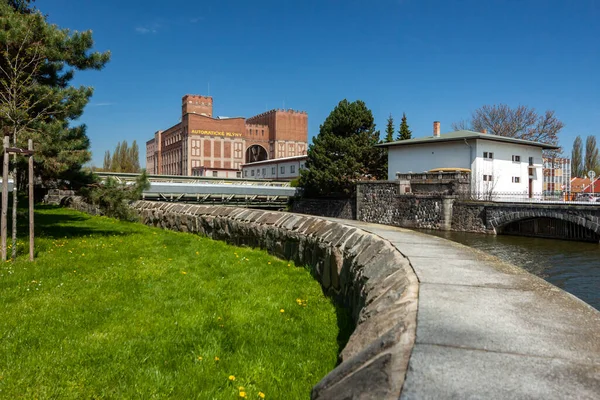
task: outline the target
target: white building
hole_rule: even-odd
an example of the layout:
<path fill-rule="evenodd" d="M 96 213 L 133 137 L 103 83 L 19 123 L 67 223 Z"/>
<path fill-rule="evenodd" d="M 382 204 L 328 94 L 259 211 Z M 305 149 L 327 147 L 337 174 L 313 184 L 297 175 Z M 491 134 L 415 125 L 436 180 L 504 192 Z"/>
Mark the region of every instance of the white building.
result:
<path fill-rule="evenodd" d="M 307 159 L 307 155 L 301 155 L 299 156 L 287 157 L 242 164 L 242 175 L 244 179 L 256 179 L 279 180 L 292 180 L 300 176 L 300 170 L 305 168 L 305 164 Z"/>
<path fill-rule="evenodd" d="M 396 180 L 396 173 L 420 173 L 439 168 L 456 168 L 469 169 L 471 173 L 471 191 L 485 197 L 489 197 L 493 194 L 508 194 L 534 196 L 541 196 L 543 190 L 542 149 L 557 149 L 556 146 L 530 141 L 464 130 L 440 134 L 440 123 L 436 121 L 434 125 L 434 132 L 431 136 L 387 143 L 378 146 L 388 147 L 388 180 Z"/>

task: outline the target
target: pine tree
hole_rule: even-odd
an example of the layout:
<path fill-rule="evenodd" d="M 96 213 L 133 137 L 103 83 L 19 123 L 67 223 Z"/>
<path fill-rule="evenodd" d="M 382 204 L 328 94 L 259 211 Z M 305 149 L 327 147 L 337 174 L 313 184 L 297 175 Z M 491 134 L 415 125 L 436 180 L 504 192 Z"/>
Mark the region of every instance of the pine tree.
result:
<path fill-rule="evenodd" d="M 584 173 L 591 171 L 599 172 L 599 166 L 600 161 L 595 136 L 591 135 L 586 138 L 586 150 L 584 166 Z"/>
<path fill-rule="evenodd" d="M 405 113 L 403 113 L 403 115 L 398 133 L 399 133 L 397 140 L 404 140 L 411 139 L 412 137 L 412 132 L 409 128 L 408 124 L 407 123 L 407 119 Z"/>
<path fill-rule="evenodd" d="M 394 141 L 394 140 L 393 136 L 395 131 L 393 118 L 391 114 L 390 114 L 387 120 L 386 133 L 385 142 L 390 142 Z"/>
<path fill-rule="evenodd" d="M 305 169 L 301 171 L 300 185 L 303 189 L 303 195 L 307 197 L 351 197 L 355 190 L 355 184 L 356 180 L 373 179 L 380 179 L 388 172 L 384 170 L 384 151 L 380 148 L 375 146 L 379 141 L 380 132 L 375 130 L 375 125 L 372 113 L 361 100 L 350 103 L 346 100 L 342 100 L 329 115 L 321 126 L 319 134 L 315 137 L 307 152 L 308 157 Z"/>
<path fill-rule="evenodd" d="M 0 113 L 0 125 L 10 128 L 16 141 L 15 147 L 26 147 L 27 139 L 33 139 L 35 150 L 35 173 L 44 180 L 60 178 L 67 179 L 81 170 L 81 166 L 90 159 L 89 142 L 84 125 L 74 127 L 69 124 L 79 118 L 93 92 L 93 88 L 83 86 L 75 87 L 70 85 L 76 70 L 101 69 L 111 57 L 109 53 L 90 52 L 93 42 L 91 31 L 79 32 L 63 29 L 47 22 L 47 17 L 31 6 L 32 0 L 10 0 L 0 2 L 0 19 L 2 26 L 0 33 L 0 80 L 0 107 L 4 112 Z M 26 168 L 27 162 L 24 158 L 18 161 L 19 169 Z M 16 86 L 22 89 L 15 93 Z"/>
<path fill-rule="evenodd" d="M 571 173 L 573 177 L 582 177 L 585 175 L 583 161 L 583 145 L 581 137 L 577 136 L 573 144 L 572 154 L 571 161 Z"/>

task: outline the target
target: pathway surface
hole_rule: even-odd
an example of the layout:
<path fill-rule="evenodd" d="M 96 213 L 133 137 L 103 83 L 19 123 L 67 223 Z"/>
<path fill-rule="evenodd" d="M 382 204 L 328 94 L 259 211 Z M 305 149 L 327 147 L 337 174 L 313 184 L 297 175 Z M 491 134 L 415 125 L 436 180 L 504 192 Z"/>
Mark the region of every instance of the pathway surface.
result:
<path fill-rule="evenodd" d="M 390 241 L 410 262 L 420 282 L 416 340 L 409 363 L 409 367 L 401 399 L 600 399 L 600 312 L 573 296 L 515 266 L 503 262 L 480 251 L 440 238 L 405 229 L 356 221 L 326 218 L 370 232 Z"/>

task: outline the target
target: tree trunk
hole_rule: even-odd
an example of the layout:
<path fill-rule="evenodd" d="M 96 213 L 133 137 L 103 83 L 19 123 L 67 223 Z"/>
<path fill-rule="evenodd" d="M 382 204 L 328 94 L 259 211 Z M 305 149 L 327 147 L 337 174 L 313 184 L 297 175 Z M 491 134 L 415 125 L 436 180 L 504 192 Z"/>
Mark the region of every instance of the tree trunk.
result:
<path fill-rule="evenodd" d="M 13 199 L 12 222 L 12 242 L 11 257 L 13 261 L 16 259 L 17 247 L 17 207 L 18 203 L 17 194 L 17 154 L 13 154 Z M 17 147 L 16 138 L 16 131 L 13 137 L 13 144 L 15 148 Z"/>

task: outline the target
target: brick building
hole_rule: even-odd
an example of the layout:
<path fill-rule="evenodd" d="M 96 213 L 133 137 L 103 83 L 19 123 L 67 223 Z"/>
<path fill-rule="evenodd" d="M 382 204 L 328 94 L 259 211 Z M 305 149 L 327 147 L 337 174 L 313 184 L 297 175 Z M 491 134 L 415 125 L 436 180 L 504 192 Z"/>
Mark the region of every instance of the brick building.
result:
<path fill-rule="evenodd" d="M 305 155 L 308 144 L 308 118 L 306 112 L 300 111 L 275 109 L 247 119 L 240 117 L 213 117 L 213 97 L 193 95 L 185 95 L 182 99 L 182 109 L 181 122 L 163 131 L 156 132 L 153 139 L 146 143 L 146 168 L 149 174 L 160 174 L 192 176 L 241 177 L 241 164 L 278 158 Z"/>

